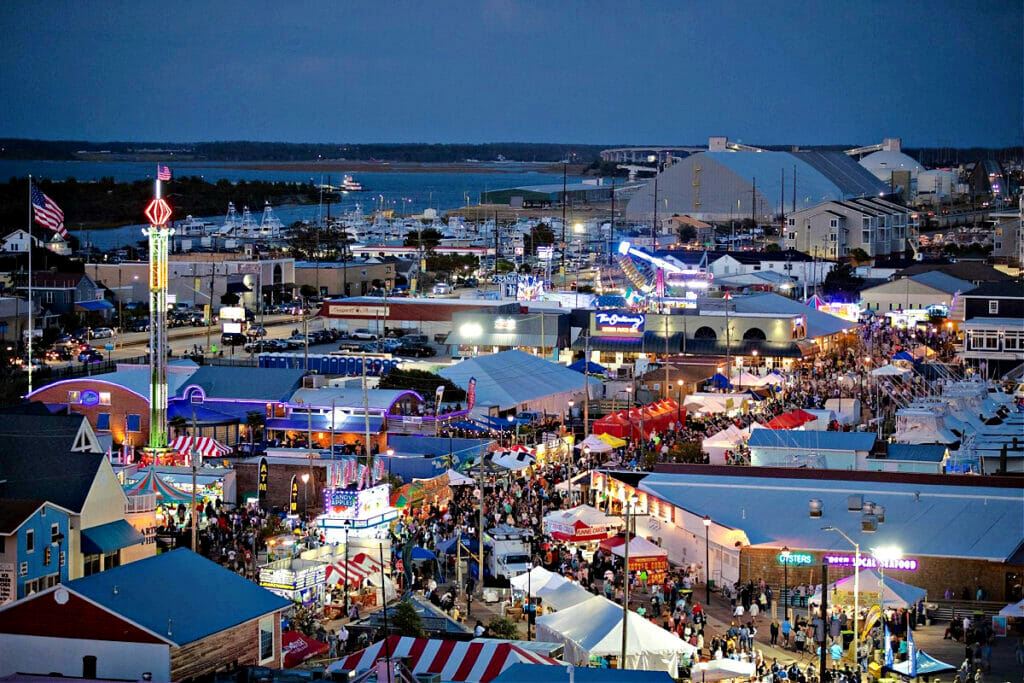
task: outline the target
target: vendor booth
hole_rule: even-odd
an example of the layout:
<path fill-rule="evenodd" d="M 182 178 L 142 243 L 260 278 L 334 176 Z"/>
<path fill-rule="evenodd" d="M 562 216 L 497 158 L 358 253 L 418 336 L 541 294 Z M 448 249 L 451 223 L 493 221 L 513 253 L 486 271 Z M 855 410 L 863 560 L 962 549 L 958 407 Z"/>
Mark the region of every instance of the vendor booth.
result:
<path fill-rule="evenodd" d="M 536 597 L 539 591 L 546 587 L 553 590 L 567 582 L 568 580 L 556 573 L 550 571 L 539 565 L 534 567 L 529 571 L 518 575 L 510 579 L 510 584 L 513 589 L 523 592 L 529 592 L 531 597 Z"/>
<path fill-rule="evenodd" d="M 259 574 L 259 584 L 268 590 L 298 604 L 320 606 L 325 602 L 327 594 L 325 579 L 327 565 L 320 561 L 295 558 L 284 558 L 261 567 Z"/>
<path fill-rule="evenodd" d="M 586 601 L 564 610 L 538 617 L 536 624 L 537 639 L 542 641 L 561 642 L 565 647 L 564 661 L 586 666 L 592 659 L 622 656 L 623 608 L 599 595 Z M 668 672 L 673 677 L 677 677 L 682 657 L 692 657 L 697 649 L 672 633 L 656 625 L 644 617 L 631 610 L 625 613 L 628 620 L 625 668 Z"/>
<path fill-rule="evenodd" d="M 696 392 L 685 397 L 683 407 L 689 412 L 698 417 L 705 415 L 725 413 L 731 415 L 746 413 L 749 409 L 752 399 L 748 393 L 730 393 Z"/>
<path fill-rule="evenodd" d="M 599 541 L 610 536 L 619 528 L 623 526 L 623 522 L 620 518 L 612 517 L 589 505 L 582 505 L 566 510 L 557 510 L 549 513 L 543 518 L 545 532 L 557 540 L 574 543 L 587 543 Z"/>
<path fill-rule="evenodd" d="M 668 551 L 641 537 L 635 536 L 629 541 L 629 563 L 628 570 L 634 572 L 647 571 L 650 583 L 659 583 L 664 580 L 669 568 Z M 616 536 L 601 541 L 600 548 L 610 552 L 618 557 L 625 558 L 626 545 L 624 536 Z"/>
<path fill-rule="evenodd" d="M 708 455 L 710 465 L 726 465 L 725 451 L 733 451 L 747 439 L 747 432 L 730 423 L 726 428 L 702 440 L 702 451 Z"/>
<path fill-rule="evenodd" d="M 925 599 L 927 592 L 923 589 L 900 581 L 888 575 L 883 578 L 878 571 L 871 569 L 862 569 L 859 573 L 859 602 L 861 606 L 878 604 L 884 584 L 884 608 L 908 608 Z M 851 575 L 830 584 L 829 603 L 836 606 L 850 607 L 854 605 L 855 576 Z M 820 605 L 822 598 L 820 588 L 810 599 L 810 603 Z"/>
<path fill-rule="evenodd" d="M 613 447 L 596 434 L 589 434 L 584 440 L 577 444 L 576 448 L 580 449 L 587 452 L 596 453 L 607 453 L 612 451 Z"/>
<path fill-rule="evenodd" d="M 714 683 L 725 680 L 734 679 L 748 680 L 755 675 L 755 666 L 752 661 L 723 658 L 700 663 L 691 672 L 691 680 L 696 682 L 699 674 L 700 683 Z"/>
<path fill-rule="evenodd" d="M 817 416 L 803 409 L 794 409 L 776 417 L 765 424 L 767 428 L 775 430 L 785 430 L 798 429 L 818 419 Z"/>

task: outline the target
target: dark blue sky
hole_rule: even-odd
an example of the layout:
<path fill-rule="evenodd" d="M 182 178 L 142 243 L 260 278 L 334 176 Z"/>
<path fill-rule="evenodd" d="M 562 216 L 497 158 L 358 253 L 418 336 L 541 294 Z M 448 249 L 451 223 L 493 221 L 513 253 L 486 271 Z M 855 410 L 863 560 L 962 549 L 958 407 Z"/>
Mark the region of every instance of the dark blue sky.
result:
<path fill-rule="evenodd" d="M 902 136 L 904 144 L 953 146 L 1022 144 L 1022 3 L 1018 1 L 701 2 L 587 1 L 437 0 L 357 2 L 227 1 L 172 2 L 89 0 L 62 2 L 6 0 L 0 8 L 0 136 L 110 140 L 198 141 L 232 139 L 291 141 L 551 141 L 589 143 L 700 143 L 713 133 L 753 143 L 873 143 L 885 136 Z"/>

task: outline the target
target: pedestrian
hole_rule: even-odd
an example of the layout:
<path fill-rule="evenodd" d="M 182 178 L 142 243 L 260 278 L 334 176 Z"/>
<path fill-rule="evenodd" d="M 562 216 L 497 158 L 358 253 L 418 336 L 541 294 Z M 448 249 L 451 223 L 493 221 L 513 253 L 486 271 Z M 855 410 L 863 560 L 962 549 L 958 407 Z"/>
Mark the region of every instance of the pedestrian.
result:
<path fill-rule="evenodd" d="M 780 630 L 780 625 L 777 619 L 773 619 L 770 625 L 770 644 L 774 646 L 777 645 L 778 638 Z"/>
<path fill-rule="evenodd" d="M 349 632 L 344 624 L 342 624 L 339 629 L 337 635 L 337 646 L 340 654 L 347 652 L 347 645 L 349 637 Z"/>
<path fill-rule="evenodd" d="M 787 614 L 784 619 L 781 625 L 781 631 L 784 647 L 788 650 L 790 643 L 790 637 L 792 629 L 792 625 Z"/>

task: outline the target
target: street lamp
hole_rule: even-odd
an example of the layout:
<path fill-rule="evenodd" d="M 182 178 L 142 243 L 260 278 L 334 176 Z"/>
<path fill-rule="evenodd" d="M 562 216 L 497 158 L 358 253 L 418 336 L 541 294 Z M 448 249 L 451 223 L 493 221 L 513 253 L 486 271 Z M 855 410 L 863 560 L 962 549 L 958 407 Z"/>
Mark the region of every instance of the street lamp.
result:
<path fill-rule="evenodd" d="M 702 520 L 705 529 L 706 551 L 706 563 L 705 567 L 706 575 L 705 579 L 706 589 L 706 605 L 710 607 L 710 598 L 711 592 L 710 585 L 711 577 L 709 533 L 711 522 L 711 518 L 707 515 L 705 515 Z"/>
<path fill-rule="evenodd" d="M 677 384 L 677 423 L 681 423 L 681 406 L 682 400 L 681 400 L 683 384 L 684 384 L 683 379 L 678 379 Z"/>
<path fill-rule="evenodd" d="M 784 612 L 783 614 L 784 620 L 788 618 L 788 606 L 789 602 L 788 587 L 788 566 L 791 553 L 788 546 L 784 546 L 780 554 L 783 560 L 784 572 L 784 579 L 783 600 Z"/>
<path fill-rule="evenodd" d="M 304 500 L 304 515 L 308 513 L 308 483 L 310 479 L 309 472 L 301 474 L 301 479 L 304 485 L 304 492 L 303 496 Z"/>
<path fill-rule="evenodd" d="M 854 562 L 855 566 L 854 577 L 854 617 L 853 632 L 854 658 L 857 674 L 857 679 L 860 680 L 859 645 L 859 576 L 861 568 L 861 563 L 860 546 L 842 530 L 833 526 L 829 525 L 821 528 L 823 531 L 836 532 L 854 547 L 855 555 Z M 828 586 L 823 586 L 822 590 L 827 592 Z"/>
<path fill-rule="evenodd" d="M 346 618 L 348 617 L 349 603 L 349 570 L 348 566 L 349 550 L 349 532 L 351 524 L 351 519 L 342 520 L 345 534 L 345 557 L 344 568 L 343 591 L 343 606 Z"/>
<path fill-rule="evenodd" d="M 903 554 L 899 547 L 890 545 L 875 548 L 871 548 L 871 553 L 876 561 L 879 572 L 880 579 L 879 586 L 879 598 L 880 602 L 879 607 L 884 617 L 884 592 L 885 588 L 884 581 L 884 569 L 885 565 L 889 565 L 902 558 Z"/>
<path fill-rule="evenodd" d="M 568 428 L 571 423 L 572 419 L 572 409 L 576 403 L 572 400 L 567 400 L 567 418 L 565 424 Z"/>
<path fill-rule="evenodd" d="M 638 496 L 634 494 L 627 498 L 626 503 L 624 558 L 624 576 L 622 630 L 620 670 L 626 668 L 629 594 L 630 584 L 629 557 L 630 535 L 630 519 L 633 513 L 633 507 L 638 503 Z"/>
<path fill-rule="evenodd" d="M 515 421 L 515 416 L 511 415 L 507 415 L 507 420 L 509 424 L 510 430 L 510 439 L 515 446 L 518 429 L 518 425 L 516 425 L 515 433 L 512 432 L 512 426 Z"/>

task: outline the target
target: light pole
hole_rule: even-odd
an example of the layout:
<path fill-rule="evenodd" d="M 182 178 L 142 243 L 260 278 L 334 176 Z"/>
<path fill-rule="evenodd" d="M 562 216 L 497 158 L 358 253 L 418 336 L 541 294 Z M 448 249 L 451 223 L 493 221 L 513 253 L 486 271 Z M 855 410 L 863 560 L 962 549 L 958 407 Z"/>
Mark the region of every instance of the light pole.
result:
<path fill-rule="evenodd" d="M 343 593 L 344 597 L 343 602 L 345 615 L 347 619 L 349 607 L 349 573 L 348 563 L 349 553 L 349 532 L 351 524 L 351 520 L 343 520 L 343 524 L 345 535 L 345 552 Z"/>
<path fill-rule="evenodd" d="M 301 479 L 304 485 L 303 501 L 304 505 L 304 518 L 308 513 L 308 485 L 310 478 L 309 473 L 308 472 L 301 474 Z"/>
<path fill-rule="evenodd" d="M 784 572 L 784 587 L 782 595 L 784 611 L 783 612 L 783 620 L 785 621 L 788 617 L 788 605 L 789 601 L 788 590 L 788 569 L 789 559 L 791 554 L 788 546 L 784 546 L 780 554 L 783 560 Z"/>
<path fill-rule="evenodd" d="M 572 430 L 570 426 L 572 419 L 572 408 L 574 407 L 575 403 L 572 399 L 567 402 L 567 416 L 564 425 L 568 430 Z"/>
<path fill-rule="evenodd" d="M 860 675 L 859 652 L 859 641 L 860 637 L 859 630 L 859 577 L 861 566 L 860 545 L 839 528 L 830 525 L 822 528 L 825 531 L 836 532 L 854 547 L 855 555 L 854 562 L 855 566 L 854 577 L 854 614 L 853 631 L 854 661 L 856 666 L 857 676 L 859 681 Z M 828 590 L 828 586 L 824 585 L 822 587 L 823 592 Z"/>
<path fill-rule="evenodd" d="M 509 424 L 510 432 L 510 440 L 513 446 L 517 443 L 518 425 L 515 426 L 515 430 L 513 432 L 513 425 L 515 422 L 515 416 L 511 415 L 507 415 L 507 420 Z"/>
<path fill-rule="evenodd" d="M 638 502 L 638 498 L 635 494 L 626 499 L 626 506 L 624 558 L 624 576 L 622 630 L 620 669 L 626 669 L 628 616 L 629 604 L 630 576 L 629 567 L 630 521 L 633 511 L 633 506 Z"/>
<path fill-rule="evenodd" d="M 527 563 L 528 573 L 527 609 L 527 641 L 531 641 L 531 625 L 533 605 L 532 602 L 532 572 L 533 564 L 532 561 Z"/>
<path fill-rule="evenodd" d="M 711 578 L 710 553 L 709 533 L 711 522 L 711 518 L 707 515 L 705 515 L 702 520 L 705 529 L 706 551 L 706 563 L 705 567 L 706 575 L 705 579 L 706 589 L 706 605 L 710 606 L 711 598 L 710 600 L 711 590 L 710 586 Z"/>
<path fill-rule="evenodd" d="M 879 571 L 880 580 L 879 585 L 879 606 L 884 618 L 884 592 L 885 588 L 884 579 L 884 568 L 886 564 L 891 564 L 902 558 L 902 551 L 899 547 L 893 546 L 881 546 L 883 547 L 872 548 L 871 553 L 875 560 Z"/>
<path fill-rule="evenodd" d="M 682 379 L 678 379 L 677 382 L 677 424 L 681 422 L 681 405 L 682 389 L 684 383 Z"/>

